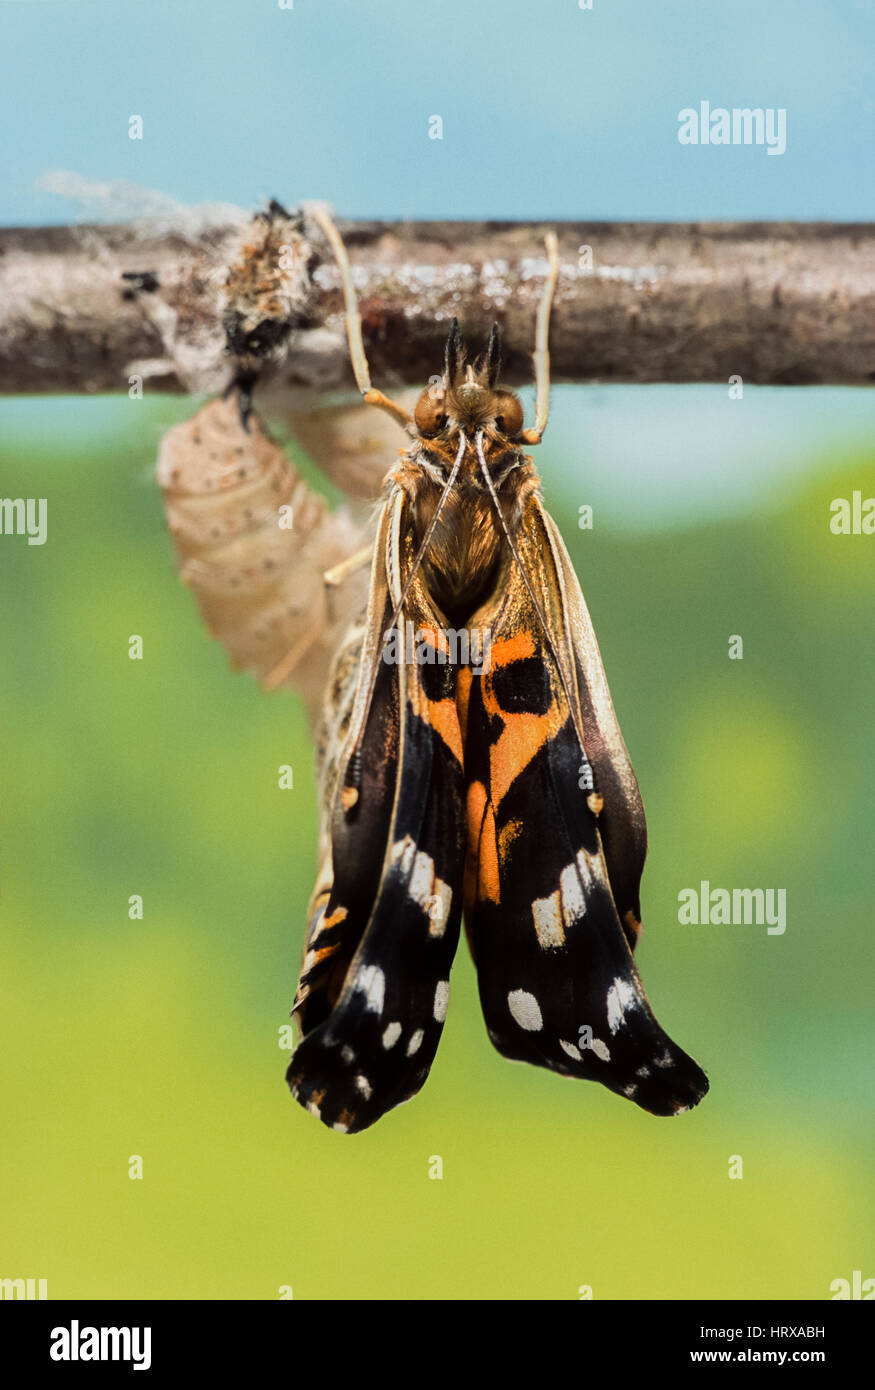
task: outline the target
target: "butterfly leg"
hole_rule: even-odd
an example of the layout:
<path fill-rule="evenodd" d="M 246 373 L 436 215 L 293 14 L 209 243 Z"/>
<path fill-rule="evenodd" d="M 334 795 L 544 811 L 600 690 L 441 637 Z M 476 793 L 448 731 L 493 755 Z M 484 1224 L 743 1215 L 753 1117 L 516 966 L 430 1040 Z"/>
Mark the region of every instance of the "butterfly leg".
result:
<path fill-rule="evenodd" d="M 324 601 L 318 605 L 309 624 L 279 662 L 261 680 L 262 689 L 270 691 L 278 688 L 299 664 L 303 657 L 318 640 L 325 630 L 325 607 Z"/>
<path fill-rule="evenodd" d="M 363 548 L 323 573 L 323 581 L 326 587 L 331 588 L 339 587 L 350 575 L 370 564 L 374 551 L 373 544 Z"/>

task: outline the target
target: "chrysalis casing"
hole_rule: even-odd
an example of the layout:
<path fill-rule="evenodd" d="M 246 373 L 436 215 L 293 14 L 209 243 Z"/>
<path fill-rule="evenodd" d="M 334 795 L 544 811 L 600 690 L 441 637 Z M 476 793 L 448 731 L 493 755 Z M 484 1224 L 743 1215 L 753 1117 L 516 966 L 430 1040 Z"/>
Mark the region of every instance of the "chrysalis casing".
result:
<path fill-rule="evenodd" d="M 323 498 L 313 492 L 253 415 L 244 429 L 236 398 L 208 402 L 193 418 L 172 428 L 162 440 L 157 471 L 182 580 L 192 589 L 209 632 L 226 647 L 233 668 L 249 670 L 267 687 L 285 686 L 301 690 L 314 713 L 351 610 L 358 606 L 366 576 L 355 574 L 345 581 L 341 604 L 326 587 L 323 575 L 362 545 L 361 529 L 346 510 L 331 512 Z"/>

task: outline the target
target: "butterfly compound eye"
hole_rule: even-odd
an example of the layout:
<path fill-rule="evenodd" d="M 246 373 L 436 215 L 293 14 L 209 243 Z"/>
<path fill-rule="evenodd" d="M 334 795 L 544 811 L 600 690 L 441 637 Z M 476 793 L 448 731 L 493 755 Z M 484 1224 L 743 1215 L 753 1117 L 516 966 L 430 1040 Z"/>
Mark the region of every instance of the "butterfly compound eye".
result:
<path fill-rule="evenodd" d="M 496 426 L 500 432 L 510 437 L 514 437 L 522 431 L 524 417 L 522 405 L 519 400 L 512 392 L 502 391 L 496 393 L 494 417 Z"/>
<path fill-rule="evenodd" d="M 417 428 L 422 435 L 429 437 L 436 435 L 443 429 L 446 423 L 445 402 L 444 390 L 442 386 L 432 386 L 425 389 L 420 396 L 414 409 L 414 418 Z"/>

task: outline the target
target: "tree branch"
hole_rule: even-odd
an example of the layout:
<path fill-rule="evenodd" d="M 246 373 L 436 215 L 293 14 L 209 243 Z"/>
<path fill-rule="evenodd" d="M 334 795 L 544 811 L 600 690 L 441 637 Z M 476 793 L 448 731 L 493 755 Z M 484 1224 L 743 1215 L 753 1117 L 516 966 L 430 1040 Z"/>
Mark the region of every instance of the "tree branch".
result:
<path fill-rule="evenodd" d="M 534 314 L 545 266 L 543 239 L 548 224 L 559 232 L 561 271 L 550 334 L 554 381 L 724 381 L 734 373 L 751 383 L 872 383 L 875 371 L 875 227 L 866 224 L 432 223 L 351 222 L 341 226 L 354 268 L 373 378 L 381 387 L 425 383 L 441 366 L 443 340 L 453 314 L 474 336 L 483 336 L 494 318 L 503 326 L 507 381 L 530 381 Z M 0 390 L 6 393 L 126 391 L 132 374 L 168 391 L 219 391 L 231 373 L 222 323 L 224 270 L 240 245 L 241 226 L 172 230 L 136 225 L 4 229 L 0 233 Z M 296 328 L 274 384 L 311 392 L 352 386 L 343 333 L 340 286 L 333 262 L 316 229 L 305 223 L 317 263 L 305 326 Z"/>

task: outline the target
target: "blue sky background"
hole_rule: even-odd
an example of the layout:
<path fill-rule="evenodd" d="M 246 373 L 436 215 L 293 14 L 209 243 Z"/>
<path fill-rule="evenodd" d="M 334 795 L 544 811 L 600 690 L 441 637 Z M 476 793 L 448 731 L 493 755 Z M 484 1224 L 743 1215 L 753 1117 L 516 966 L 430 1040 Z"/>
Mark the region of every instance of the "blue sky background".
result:
<path fill-rule="evenodd" d="M 596 0 L 587 12 L 574 0 L 448 0 L 434 6 L 402 0 L 295 0 L 292 10 L 266 0 L 0 0 L 4 53 L 0 100 L 3 128 L 0 224 L 40 224 L 90 217 L 124 220 L 140 210 L 138 187 L 188 204 L 231 203 L 252 210 L 268 198 L 328 200 L 342 216 L 621 219 L 872 219 L 875 200 L 875 9 L 869 0 L 739 0 L 730 6 L 693 0 Z M 576 387 L 557 394 L 541 465 L 581 501 L 595 501 L 627 527 L 667 524 L 765 506 L 793 478 L 831 469 L 875 435 L 875 392 L 745 387 L 744 402 L 730 402 L 725 383 L 702 387 Z M 757 147 L 681 147 L 677 112 L 704 99 L 713 105 L 787 108 L 788 150 L 778 158 Z M 115 419 L 95 402 L 4 402 L 4 428 L 26 434 L 57 419 L 59 430 L 85 434 Z M 38 186 L 59 169 L 111 190 L 104 206 L 83 206 Z M 444 140 L 428 139 L 429 116 L 443 117 Z M 128 139 L 130 115 L 143 116 L 144 139 Z"/>
<path fill-rule="evenodd" d="M 707 219 L 782 218 L 870 219 L 875 191 L 875 103 L 872 80 L 875 16 L 871 0 L 739 0 L 728 6 L 694 0 L 596 0 L 587 12 L 574 0 L 444 0 L 437 6 L 401 0 L 296 0 L 290 11 L 269 0 L 0 0 L 4 56 L 0 100 L 4 134 L 0 223 L 67 222 L 72 212 L 66 200 L 34 188 L 40 175 L 60 167 L 97 180 L 129 180 L 188 202 L 227 201 L 253 207 L 266 197 L 326 199 L 349 216 Z M 677 141 L 678 111 L 705 98 L 715 105 L 787 108 L 788 150 L 778 158 L 759 148 L 683 148 Z M 429 140 L 426 124 L 433 113 L 444 118 L 444 139 Z M 128 140 L 130 114 L 144 117 L 145 139 Z"/>

